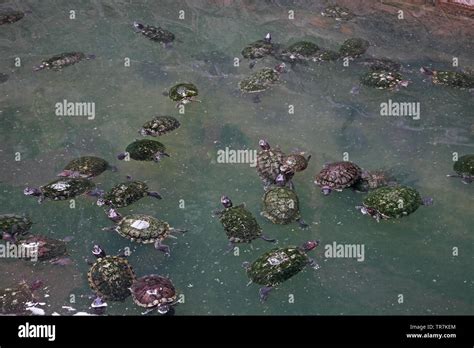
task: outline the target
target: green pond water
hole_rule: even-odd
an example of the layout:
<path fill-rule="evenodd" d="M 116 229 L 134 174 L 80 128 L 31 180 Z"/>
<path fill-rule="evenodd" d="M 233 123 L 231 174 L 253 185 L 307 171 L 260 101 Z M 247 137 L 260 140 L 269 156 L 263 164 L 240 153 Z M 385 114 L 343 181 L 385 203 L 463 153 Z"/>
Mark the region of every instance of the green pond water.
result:
<path fill-rule="evenodd" d="M 0 84 L 0 213 L 26 213 L 34 222 L 32 232 L 59 238 L 74 236 L 68 245 L 73 264 L 64 267 L 12 259 L 0 259 L 0 288 L 12 285 L 22 280 L 43 279 L 45 286 L 40 292 L 46 313 L 74 314 L 61 306 L 72 306 L 78 311 L 90 311 L 90 291 L 86 277 L 92 246 L 99 243 L 110 255 L 131 248 L 129 260 L 138 276 L 154 273 L 169 276 L 185 300 L 176 309 L 176 315 L 206 315 L 473 314 L 474 186 L 445 176 L 452 171 L 453 153 L 474 153 L 474 104 L 470 92 L 431 85 L 417 70 L 423 65 L 449 69 L 453 55 L 465 66 L 473 65 L 472 37 L 432 39 L 426 27 L 400 24 L 386 14 L 365 15 L 352 21 L 353 33 L 342 33 L 336 20 L 325 26 L 311 25 L 325 4 L 316 2 L 239 2 L 171 1 L 34 1 L 0 2 L 1 8 L 18 8 L 31 10 L 20 22 L 0 27 L 0 72 L 10 75 L 8 81 Z M 172 249 L 169 259 L 149 245 L 138 245 L 102 228 L 113 225 L 92 197 L 78 197 L 72 210 L 67 202 L 44 202 L 22 195 L 26 185 L 39 186 L 50 182 L 69 160 L 82 155 L 98 155 L 119 168 L 117 172 L 108 171 L 93 180 L 100 188 L 107 189 L 129 176 L 143 181 L 163 195 L 163 201 L 147 198 L 119 211 L 155 215 L 176 227 L 189 229 L 188 233 L 166 241 Z M 239 53 L 245 45 L 261 38 L 270 31 L 274 41 L 285 45 L 304 38 L 334 50 L 348 37 L 361 36 L 372 43 L 366 55 L 391 58 L 404 64 L 404 76 L 413 83 L 398 92 L 361 88 L 359 94 L 349 93 L 367 68 L 352 61 L 347 68 L 340 62 L 289 66 L 282 83 L 263 93 L 259 104 L 237 90 L 238 82 L 252 72 Z M 273 246 L 261 240 L 239 246 L 239 255 L 222 255 L 228 245 L 225 233 L 212 212 L 220 207 L 220 197 L 225 193 L 237 204 L 245 202 L 268 236 L 277 238 L 279 246 L 298 245 L 309 239 L 320 239 L 321 245 L 311 253 L 321 267 L 317 270 L 308 268 L 280 286 L 265 303 L 260 303 L 257 285 L 245 286 L 249 282 L 241 262 L 253 260 Z M 420 208 L 413 214 L 400 220 L 377 223 L 354 209 L 365 195 L 348 190 L 324 197 L 312 181 L 324 163 L 343 159 L 344 153 L 365 169 L 390 168 L 402 183 L 414 186 L 424 196 L 434 197 L 434 206 Z M 263 188 L 254 168 L 248 164 L 216 163 L 218 149 L 256 149 L 262 137 L 287 152 L 299 148 L 313 155 L 308 168 L 294 177 L 302 214 L 310 229 L 300 230 L 297 225 L 274 225 L 260 216 Z M 177 116 L 182 125 L 177 130 L 158 139 L 166 145 L 170 156 L 159 163 L 116 160 L 116 155 L 135 139 L 142 124 L 157 114 Z M 32 72 L 32 67 L 48 57 L 67 51 L 80 51 L 97 57 L 59 71 Z M 175 34 L 178 40 L 168 50 L 134 32 L 131 24 L 136 20 L 152 25 L 161 25 Z M 178 82 L 192 82 L 198 86 L 200 103 L 187 104 L 183 115 L 163 92 Z M 420 119 L 380 116 L 380 103 L 389 101 L 420 102 Z M 54 105 L 63 100 L 95 103 L 96 118 L 56 116 Z M 335 243 L 365 245 L 365 260 L 324 257 L 325 245 Z M 124 303 L 108 303 L 108 315 L 138 315 L 143 311 L 128 298 Z M 272 57 L 260 60 L 254 69 L 278 64 Z M 288 10 L 295 10 L 295 20 L 288 20 Z M 76 19 L 69 19 L 69 10 L 76 10 Z M 234 67 L 234 57 L 241 58 L 240 66 Z M 15 57 L 21 58 L 21 67 L 15 67 Z M 123 64 L 127 57 L 132 62 L 128 68 Z M 183 10 L 186 18 L 179 20 L 179 11 Z M 294 114 L 288 113 L 289 105 L 294 105 Z"/>

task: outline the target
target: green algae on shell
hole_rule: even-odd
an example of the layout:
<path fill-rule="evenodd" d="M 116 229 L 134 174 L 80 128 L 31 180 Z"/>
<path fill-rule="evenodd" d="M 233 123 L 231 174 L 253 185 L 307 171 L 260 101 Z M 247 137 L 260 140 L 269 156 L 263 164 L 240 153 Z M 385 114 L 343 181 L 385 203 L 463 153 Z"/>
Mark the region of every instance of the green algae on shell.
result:
<path fill-rule="evenodd" d="M 356 58 L 360 56 L 366 52 L 370 45 L 370 43 L 366 40 L 359 38 L 351 38 L 344 41 L 339 50 L 339 53 L 344 57 Z"/>
<path fill-rule="evenodd" d="M 128 153 L 131 158 L 138 161 L 159 161 L 162 156 L 170 156 L 165 153 L 166 147 L 162 143 L 155 140 L 144 139 L 142 140 L 137 140 L 128 145 L 125 150 L 125 154 L 123 153 L 117 157 L 122 160 L 126 158 L 126 153 Z"/>
<path fill-rule="evenodd" d="M 280 74 L 275 70 L 271 68 L 263 68 L 248 77 L 239 82 L 238 86 L 241 91 L 247 93 L 251 93 L 260 92 L 265 90 L 269 88 L 278 82 L 280 78 Z"/>
<path fill-rule="evenodd" d="M 26 235 L 29 231 L 33 223 L 28 217 L 15 214 L 0 214 L 0 233 L 1 231 L 0 237 L 2 237 L 2 234 L 5 233 L 12 236 L 21 235 Z"/>
<path fill-rule="evenodd" d="M 241 53 L 244 58 L 249 59 L 259 59 L 269 55 L 272 54 L 275 48 L 275 45 L 268 40 L 258 40 L 248 45 L 243 49 Z"/>
<path fill-rule="evenodd" d="M 129 181 L 118 184 L 113 187 L 107 192 L 103 196 L 98 202 L 98 205 L 106 204 L 111 206 L 117 208 L 125 207 L 139 200 L 144 197 L 151 195 L 161 199 L 158 193 L 153 193 L 149 191 L 148 185 L 144 182 L 134 180 L 136 181 Z"/>
<path fill-rule="evenodd" d="M 384 218 L 400 218 L 410 214 L 417 210 L 423 203 L 423 201 L 418 191 L 410 187 L 402 186 L 391 187 L 387 186 L 388 187 L 382 187 L 368 193 L 363 202 L 364 207 L 374 210 Z"/>
<path fill-rule="evenodd" d="M 321 13 L 322 16 L 334 18 L 334 19 L 339 21 L 342 20 L 349 20 L 353 18 L 354 18 L 354 14 L 348 9 L 344 7 L 336 5 L 330 5 L 325 8 Z"/>
<path fill-rule="evenodd" d="M 170 89 L 169 94 L 170 99 L 174 101 L 181 101 L 186 99 L 190 99 L 197 96 L 198 94 L 198 89 L 194 84 L 190 83 L 180 83 L 176 85 L 175 85 Z"/>
<path fill-rule="evenodd" d="M 180 127 L 180 123 L 175 117 L 169 116 L 155 116 L 153 119 L 144 123 L 140 131 L 143 136 L 154 136 L 154 137 L 163 135 L 168 133 Z"/>
<path fill-rule="evenodd" d="M 453 71 L 434 71 L 432 78 L 433 83 L 457 88 L 466 89 L 474 88 L 474 76 L 465 73 Z"/>
<path fill-rule="evenodd" d="M 381 70 L 371 70 L 362 76 L 360 80 L 363 85 L 379 89 L 393 89 L 397 87 L 403 80 L 402 76 L 397 72 L 393 71 Z"/>
<path fill-rule="evenodd" d="M 222 224 L 230 242 L 235 243 L 248 243 L 257 238 L 262 237 L 262 229 L 251 212 L 246 209 L 244 204 L 239 205 L 226 208 L 218 213 L 219 220 Z"/>
<path fill-rule="evenodd" d="M 299 201 L 297 194 L 291 189 L 287 187 L 274 186 L 265 192 L 262 200 L 263 202 L 263 210 L 261 215 L 276 224 L 288 224 L 292 222 L 300 220 Z"/>

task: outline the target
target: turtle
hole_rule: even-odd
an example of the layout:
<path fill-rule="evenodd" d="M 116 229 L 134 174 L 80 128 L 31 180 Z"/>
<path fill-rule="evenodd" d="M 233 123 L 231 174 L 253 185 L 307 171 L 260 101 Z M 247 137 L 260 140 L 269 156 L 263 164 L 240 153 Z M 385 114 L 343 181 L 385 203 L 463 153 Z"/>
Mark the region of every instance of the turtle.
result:
<path fill-rule="evenodd" d="M 351 187 L 361 179 L 362 171 L 360 167 L 354 163 L 349 161 L 342 161 L 340 162 L 336 162 L 325 164 L 323 168 L 316 176 L 314 183 L 321 187 L 321 191 L 325 196 L 330 194 L 332 190 L 341 191 L 345 188 Z"/>
<path fill-rule="evenodd" d="M 39 197 L 38 202 L 41 203 L 46 199 L 57 201 L 58 200 L 65 200 L 73 198 L 79 195 L 86 194 L 90 196 L 96 196 L 101 191 L 96 188 L 94 183 L 87 179 L 83 178 L 61 178 L 39 188 L 27 187 L 24 190 L 24 195 Z"/>
<path fill-rule="evenodd" d="M 249 44 L 243 49 L 241 53 L 243 57 L 250 60 L 249 67 L 252 69 L 256 62 L 256 59 L 260 59 L 270 55 L 274 52 L 277 47 L 272 41 L 271 34 L 267 33 L 264 39 L 258 40 Z"/>
<path fill-rule="evenodd" d="M 15 242 L 17 243 L 19 250 L 19 255 L 24 255 L 23 259 L 35 261 L 48 261 L 52 264 L 63 265 L 71 264 L 71 260 L 67 256 L 67 249 L 66 242 L 70 240 L 69 238 L 62 240 L 55 239 L 42 235 L 30 235 Z"/>
<path fill-rule="evenodd" d="M 365 66 L 369 67 L 370 70 L 382 70 L 395 72 L 399 72 L 401 68 L 401 64 L 386 58 L 366 58 L 359 62 L 361 64 Z"/>
<path fill-rule="evenodd" d="M 139 161 L 153 161 L 158 162 L 164 157 L 170 157 L 170 155 L 166 153 L 166 147 L 162 143 L 155 140 L 143 139 L 141 140 L 136 140 L 128 145 L 125 150 L 126 151 L 121 153 L 116 157 L 120 160 L 124 160 L 128 156 L 133 159 Z"/>
<path fill-rule="evenodd" d="M 198 89 L 194 84 L 190 83 L 179 83 L 170 88 L 168 95 L 171 100 L 178 102 L 177 107 L 187 104 L 194 101 L 197 102 L 201 102 L 195 98 L 199 93 Z"/>
<path fill-rule="evenodd" d="M 124 301 L 127 297 L 131 295 L 130 288 L 135 280 L 135 274 L 133 269 L 125 257 L 119 256 L 114 256 L 106 255 L 105 251 L 98 245 L 94 245 L 92 254 L 96 257 L 96 261 L 91 266 L 87 275 L 89 286 L 93 290 L 97 297 L 92 304 L 92 308 L 96 308 L 106 306 L 105 300 L 118 301 Z"/>
<path fill-rule="evenodd" d="M 370 44 L 369 42 L 363 39 L 359 38 L 351 38 L 346 40 L 345 40 L 341 46 L 340 45 L 339 53 L 344 57 L 355 58 L 359 57 L 364 54 L 367 50 L 369 48 Z"/>
<path fill-rule="evenodd" d="M 316 52 L 312 55 L 311 60 L 315 62 L 335 61 L 340 58 L 340 53 L 330 50 L 324 49 L 322 48 Z"/>
<path fill-rule="evenodd" d="M 116 171 L 117 169 L 109 164 L 107 161 L 99 157 L 93 156 L 84 156 L 72 160 L 65 166 L 62 172 L 58 174 L 59 177 L 82 178 L 90 178 L 98 176 L 106 170 Z"/>
<path fill-rule="evenodd" d="M 262 234 L 262 229 L 253 215 L 246 207 L 244 203 L 234 207 L 231 199 L 225 195 L 221 197 L 221 202 L 225 209 L 215 212 L 215 214 L 219 219 L 223 226 L 229 240 L 229 251 L 233 250 L 236 243 L 249 243 L 253 240 L 259 238 L 269 242 L 275 242 L 275 240 L 267 237 Z"/>
<path fill-rule="evenodd" d="M 144 197 L 148 196 L 153 197 L 158 199 L 162 199 L 162 197 L 158 192 L 154 191 L 149 191 L 148 185 L 144 181 L 129 180 L 129 181 L 118 184 L 113 187 L 107 192 L 98 199 L 97 204 L 99 206 L 108 205 L 117 208 L 125 207 L 139 200 Z"/>
<path fill-rule="evenodd" d="M 165 314 L 169 312 L 171 306 L 177 304 L 177 294 L 174 286 L 170 279 L 159 275 L 153 274 L 151 275 L 147 275 L 136 279 L 133 283 L 130 289 L 134 303 L 141 307 L 147 308 L 145 314 L 155 309 L 161 314 Z"/>
<path fill-rule="evenodd" d="M 142 136 L 152 136 L 154 137 L 163 135 L 172 131 L 180 127 L 180 123 L 175 117 L 169 116 L 155 116 L 152 120 L 145 122 L 139 132 Z"/>
<path fill-rule="evenodd" d="M 408 80 L 404 80 L 401 74 L 395 71 L 383 70 L 371 70 L 361 76 L 360 80 L 361 84 L 366 86 L 373 87 L 379 89 L 398 89 L 400 86 L 407 87 L 409 82 Z"/>
<path fill-rule="evenodd" d="M 434 84 L 438 84 L 463 89 L 469 89 L 474 88 L 474 75 L 470 73 L 451 71 L 433 70 L 427 67 L 423 67 L 419 70 L 424 74 L 430 76 L 431 80 Z"/>
<path fill-rule="evenodd" d="M 28 308 L 31 308 L 38 300 L 38 299 L 33 292 L 41 288 L 43 284 L 39 279 L 29 284 L 25 281 L 21 281 L 20 283 L 13 287 L 3 288 L 5 289 L 0 289 L 0 314 L 7 314 L 24 315 L 28 314 Z"/>
<path fill-rule="evenodd" d="M 246 270 L 248 276 L 252 282 L 263 286 L 259 291 L 260 298 L 262 302 L 266 301 L 271 290 L 275 287 L 292 277 L 301 271 L 307 266 L 313 267 L 315 269 L 319 268 L 314 259 L 310 258 L 307 253 L 315 248 L 319 245 L 319 241 L 308 241 L 300 246 L 289 246 L 281 248 L 275 248 L 263 254 L 252 263 L 244 262 L 243 266 Z"/>
<path fill-rule="evenodd" d="M 55 71 L 59 71 L 63 68 L 77 63 L 83 60 L 90 60 L 95 58 L 95 55 L 89 54 L 85 54 L 81 52 L 65 52 L 67 53 L 62 53 L 45 60 L 40 64 L 33 67 L 34 71 L 39 71 L 45 69 L 50 69 Z"/>
<path fill-rule="evenodd" d="M 295 172 L 300 172 L 306 169 L 308 165 L 311 155 L 306 156 L 305 158 L 305 152 L 301 151 L 297 151 L 284 156 L 282 160 L 282 163 L 287 166 L 292 170 Z M 285 168 L 281 171 L 285 172 Z"/>
<path fill-rule="evenodd" d="M 123 216 L 114 209 L 110 208 L 107 214 L 108 216 L 116 225 L 112 227 L 104 228 L 104 230 L 115 231 L 123 237 L 135 242 L 145 244 L 153 243 L 156 249 L 163 252 L 168 256 L 170 256 L 170 247 L 161 242 L 168 237 L 172 237 L 176 238 L 172 233 L 177 232 L 184 233 L 186 230 L 171 227 L 167 222 L 148 215 L 140 214 L 134 214 Z"/>
<path fill-rule="evenodd" d="M 320 49 L 319 46 L 312 42 L 308 41 L 300 41 L 291 45 L 285 49 L 280 52 L 277 56 L 277 58 L 286 62 L 299 62 L 304 61 L 311 60 Z"/>
<path fill-rule="evenodd" d="M 16 237 L 20 235 L 24 235 L 28 234 L 31 227 L 33 223 L 30 218 L 21 215 L 13 214 L 1 214 L 0 217 L 0 239 L 15 241 Z"/>
<path fill-rule="evenodd" d="M 300 228 L 304 229 L 309 227 L 303 220 L 300 215 L 299 204 L 299 200 L 295 191 L 289 187 L 285 186 L 286 178 L 281 174 L 279 174 L 276 180 L 277 184 L 270 186 L 263 196 L 262 201 L 262 210 L 261 215 L 275 224 L 288 224 L 294 221 L 298 222 Z"/>
<path fill-rule="evenodd" d="M 333 18 L 338 21 L 347 20 L 354 18 L 354 14 L 348 9 L 344 7 L 337 5 L 330 5 L 325 8 L 321 13 L 322 16 Z"/>
<path fill-rule="evenodd" d="M 461 178 L 463 183 L 468 184 L 472 182 L 474 178 L 474 154 L 468 154 L 458 158 L 458 160 L 453 164 L 453 170 L 457 173 L 446 176 L 451 177 Z"/>
<path fill-rule="evenodd" d="M 247 77 L 242 80 L 237 84 L 241 92 L 246 93 L 255 93 L 265 91 L 273 85 L 279 82 L 281 73 L 285 71 L 285 64 L 281 63 L 274 68 L 270 68 L 266 67 L 259 70 Z"/>
<path fill-rule="evenodd" d="M 5 11 L 1 11 L 0 14 L 0 25 L 14 23 L 22 19 L 25 15 L 25 13 L 21 11 L 15 10 L 9 10 Z"/>
<path fill-rule="evenodd" d="M 384 186 L 369 192 L 363 201 L 363 205 L 355 207 L 362 212 L 362 214 L 371 216 L 379 222 L 380 219 L 399 218 L 410 214 L 417 210 L 420 205 L 431 205 L 433 201 L 431 198 L 422 198 L 416 189 L 406 186 Z"/>
<path fill-rule="evenodd" d="M 175 35 L 171 32 L 167 30 L 160 27 L 151 26 L 149 25 L 145 25 L 136 21 L 133 23 L 133 27 L 137 33 L 140 33 L 149 39 L 158 42 L 162 44 L 166 47 L 175 40 Z"/>
<path fill-rule="evenodd" d="M 274 183 L 276 178 L 280 172 L 280 168 L 283 163 L 284 153 L 278 148 L 271 148 L 267 140 L 263 139 L 259 139 L 259 145 L 261 149 L 256 156 L 256 166 L 257 172 L 264 184 L 264 188 Z"/>
<path fill-rule="evenodd" d="M 394 179 L 387 171 L 381 170 L 375 170 L 373 171 L 362 171 L 361 178 L 353 186 L 356 191 L 363 192 L 367 192 L 376 189 L 380 187 L 388 186 L 392 186 L 396 183 Z"/>

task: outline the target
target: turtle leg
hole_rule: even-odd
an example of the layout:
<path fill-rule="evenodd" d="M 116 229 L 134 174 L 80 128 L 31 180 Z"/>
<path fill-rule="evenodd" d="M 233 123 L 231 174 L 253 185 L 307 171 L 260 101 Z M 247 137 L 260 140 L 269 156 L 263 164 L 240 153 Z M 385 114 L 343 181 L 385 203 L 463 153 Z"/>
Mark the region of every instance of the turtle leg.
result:
<path fill-rule="evenodd" d="M 171 227 L 170 232 L 174 232 L 185 233 L 188 231 L 186 229 L 172 228 Z"/>
<path fill-rule="evenodd" d="M 470 184 L 472 183 L 472 179 L 474 179 L 470 176 L 462 176 L 462 183 L 466 184 Z"/>
<path fill-rule="evenodd" d="M 308 266 L 311 267 L 316 270 L 320 268 L 319 264 L 314 260 L 316 259 L 310 258 L 308 260 Z"/>
<path fill-rule="evenodd" d="M 249 68 L 252 69 L 253 69 L 257 62 L 256 60 L 251 60 L 249 63 Z"/>
<path fill-rule="evenodd" d="M 162 199 L 162 197 L 160 193 L 156 191 L 149 191 L 151 192 L 147 192 L 147 194 L 148 196 L 153 197 L 158 199 Z"/>
<path fill-rule="evenodd" d="M 295 186 L 292 180 L 289 180 L 288 183 L 288 187 L 292 190 L 294 191 L 295 190 Z"/>
<path fill-rule="evenodd" d="M 44 202 L 45 198 L 45 197 L 42 193 L 38 198 L 38 203 L 40 204 Z"/>
<path fill-rule="evenodd" d="M 273 242 L 277 242 L 277 240 L 275 239 L 270 238 L 264 235 L 261 235 L 260 238 L 265 241 L 275 243 Z"/>
<path fill-rule="evenodd" d="M 306 223 L 305 222 L 302 218 L 299 218 L 295 221 L 299 224 L 299 228 L 301 229 L 305 229 L 309 228 L 309 225 Z"/>
<path fill-rule="evenodd" d="M 164 252 L 166 256 L 170 256 L 170 247 L 166 245 L 161 243 L 161 240 L 157 240 L 154 245 L 156 249 L 162 252 Z"/>
<path fill-rule="evenodd" d="M 265 302 L 267 300 L 270 293 L 273 289 L 274 288 L 270 286 L 266 286 L 259 289 L 259 291 L 260 301 Z"/>

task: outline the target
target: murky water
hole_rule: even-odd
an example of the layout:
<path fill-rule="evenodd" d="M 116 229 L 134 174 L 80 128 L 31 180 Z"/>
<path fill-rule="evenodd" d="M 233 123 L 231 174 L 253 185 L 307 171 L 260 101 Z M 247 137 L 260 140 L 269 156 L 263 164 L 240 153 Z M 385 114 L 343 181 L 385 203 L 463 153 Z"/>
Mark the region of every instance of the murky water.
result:
<path fill-rule="evenodd" d="M 429 85 L 417 71 L 422 64 L 449 69 L 453 55 L 466 67 L 473 65 L 472 36 L 434 35 L 429 28 L 410 17 L 402 24 L 385 12 L 364 11 L 350 23 L 341 23 L 319 16 L 324 3 L 305 2 L 113 1 L 21 1 L 0 3 L 1 8 L 18 8 L 31 11 L 20 22 L 0 27 L 0 72 L 9 76 L 0 86 L 0 164 L 0 213 L 26 213 L 35 223 L 31 231 L 59 238 L 74 236 L 68 247 L 74 264 L 65 267 L 14 260 L 0 260 L 0 288 L 25 280 L 42 279 L 46 285 L 46 313 L 71 314 L 60 306 L 72 306 L 79 311 L 89 311 L 90 293 L 86 277 L 91 248 L 97 242 L 111 255 L 131 247 L 129 260 L 138 275 L 157 273 L 169 276 L 186 300 L 175 309 L 178 314 L 470 314 L 474 313 L 473 282 L 474 223 L 472 187 L 444 175 L 452 172 L 452 155 L 474 152 L 474 105 L 470 92 Z M 103 157 L 118 167 L 118 172 L 107 172 L 93 180 L 105 190 L 129 176 L 145 181 L 165 197 L 160 201 L 148 197 L 120 211 L 151 214 L 190 231 L 169 242 L 173 254 L 168 258 L 149 245 L 132 244 L 115 233 L 100 230 L 112 224 L 92 198 L 78 197 L 74 210 L 65 202 L 45 202 L 41 205 L 21 193 L 25 186 L 49 183 L 71 158 L 91 154 Z M 362 87 L 358 95 L 349 93 L 366 68 L 354 62 L 344 68 L 342 62 L 294 66 L 282 77 L 285 82 L 264 93 L 259 104 L 239 92 L 236 83 L 251 72 L 245 59 L 235 68 L 234 59 L 245 45 L 271 32 L 274 40 L 285 45 L 305 38 L 327 48 L 336 49 L 347 37 L 360 36 L 372 42 L 367 54 L 401 61 L 412 84 L 399 92 L 381 91 Z M 253 260 L 272 246 L 262 241 L 240 246 L 240 256 L 223 255 L 227 241 L 219 221 L 211 216 L 225 193 L 236 203 L 244 202 L 257 217 L 266 234 L 279 240 L 279 245 L 299 244 L 309 239 L 319 239 L 322 245 L 313 253 L 321 267 L 316 271 L 309 268 L 280 286 L 263 305 L 259 302 L 257 285 L 246 286 L 248 279 L 240 264 Z M 323 197 L 313 183 L 314 176 L 327 161 L 341 160 L 345 152 L 364 169 L 390 168 L 401 181 L 434 198 L 435 204 L 400 220 L 377 223 L 355 210 L 364 195 L 350 191 Z M 309 168 L 294 178 L 304 219 L 312 226 L 309 230 L 298 230 L 297 225 L 275 226 L 259 216 L 263 191 L 255 169 L 246 164 L 216 164 L 217 151 L 228 146 L 234 149 L 254 149 L 263 136 L 286 151 L 298 148 L 313 154 Z M 132 161 L 120 162 L 114 158 L 135 138 L 143 122 L 158 114 L 177 116 L 183 125 L 173 133 L 160 138 L 172 155 L 158 164 Z M 57 71 L 32 72 L 32 67 L 45 58 L 68 50 L 95 54 L 97 58 Z M 201 103 L 188 104 L 182 116 L 163 92 L 177 82 L 192 82 L 199 87 Z M 168 50 L 132 31 L 133 20 L 164 27 L 174 33 L 179 40 Z M 380 116 L 380 104 L 389 100 L 421 102 L 421 119 Z M 64 100 L 96 103 L 96 118 L 55 116 L 54 105 Z M 365 260 L 325 258 L 324 246 L 333 242 L 365 245 Z M 108 314 L 141 314 L 130 298 L 123 303 L 109 303 Z M 277 64 L 273 57 L 258 62 L 256 68 Z M 295 10 L 295 20 L 288 20 L 288 10 Z M 14 65 L 16 56 L 21 58 L 21 68 Z M 70 10 L 76 11 L 76 19 L 69 19 Z M 295 114 L 288 114 L 289 105 L 294 105 Z M 179 11 L 184 10 L 185 19 L 178 19 Z M 15 161 L 15 153 L 21 153 L 21 161 Z M 453 256 L 453 247 L 459 248 L 459 255 Z M 128 57 L 131 67 L 123 66 Z"/>

